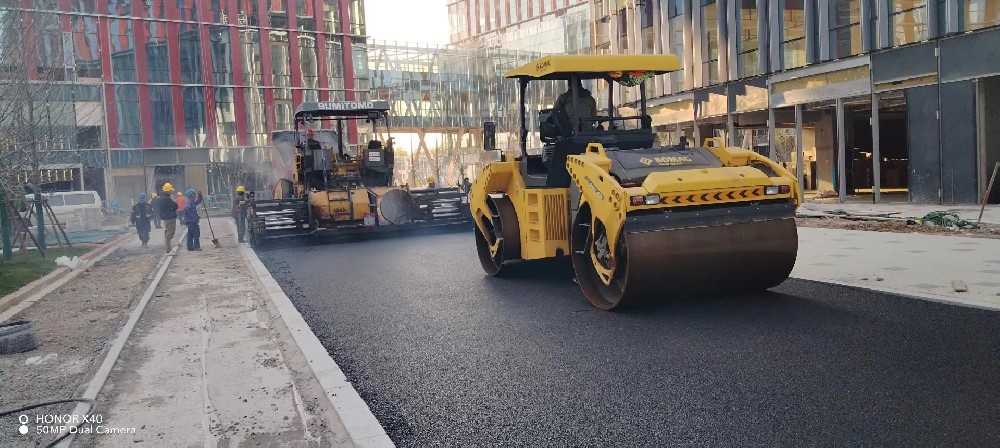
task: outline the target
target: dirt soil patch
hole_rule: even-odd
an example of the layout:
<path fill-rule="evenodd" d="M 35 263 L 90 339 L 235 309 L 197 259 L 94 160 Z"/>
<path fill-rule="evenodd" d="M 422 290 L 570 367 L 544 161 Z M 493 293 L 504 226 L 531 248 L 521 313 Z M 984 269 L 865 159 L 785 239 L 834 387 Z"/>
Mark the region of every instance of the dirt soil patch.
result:
<path fill-rule="evenodd" d="M 906 220 L 890 220 L 850 219 L 839 217 L 822 218 L 818 217 L 798 217 L 795 222 L 802 227 L 808 227 L 855 230 L 903 233 L 915 233 L 945 235 L 982 238 L 1000 239 L 1000 226 L 983 224 L 980 229 L 954 229 L 938 226 L 931 226 L 924 224 L 908 224 Z"/>
<path fill-rule="evenodd" d="M 88 270 L 14 317 L 13 321 L 26 320 L 33 322 L 39 344 L 35 350 L 25 353 L 0 356 L 0 411 L 13 409 L 41 402 L 80 396 L 101 362 L 114 337 L 126 320 L 137 299 L 150 280 L 149 276 L 162 254 L 161 247 L 140 248 L 134 239 L 94 265 Z M 44 445 L 55 438 L 51 435 L 37 435 L 33 425 L 27 436 L 17 434 L 17 416 L 0 417 L 0 446 L 29 446 Z M 50 415 L 72 411 L 73 404 L 36 409 L 28 413 L 31 420 L 37 415 Z"/>

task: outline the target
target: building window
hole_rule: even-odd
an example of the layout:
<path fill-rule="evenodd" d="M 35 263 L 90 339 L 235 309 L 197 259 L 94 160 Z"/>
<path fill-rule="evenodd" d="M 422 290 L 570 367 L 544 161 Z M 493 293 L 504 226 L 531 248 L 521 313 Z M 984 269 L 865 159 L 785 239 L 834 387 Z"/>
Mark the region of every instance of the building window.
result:
<path fill-rule="evenodd" d="M 168 86 L 149 86 L 150 102 L 152 114 L 152 123 L 154 142 L 154 147 L 171 147 L 176 145 L 175 133 L 173 115 L 172 87 Z"/>
<path fill-rule="evenodd" d="M 131 0 L 108 0 L 108 14 L 114 16 L 132 16 L 132 7 Z"/>
<path fill-rule="evenodd" d="M 100 55 L 100 47 L 98 31 L 98 18 L 89 16 L 72 16 L 72 35 L 77 78 L 101 79 L 102 75 L 102 67 Z"/>
<path fill-rule="evenodd" d="M 349 16 L 351 27 L 351 34 L 358 35 L 365 35 L 366 31 L 365 22 L 365 14 L 363 0 L 350 0 L 349 7 Z"/>
<path fill-rule="evenodd" d="M 368 68 L 367 47 L 363 44 L 354 44 L 352 57 L 353 61 L 354 74 L 356 81 L 356 90 L 368 90 L 370 83 L 369 79 L 370 75 Z"/>
<path fill-rule="evenodd" d="M 237 138 L 235 111 L 233 93 L 233 88 L 229 87 L 223 87 L 221 88 L 215 88 L 216 129 L 217 143 L 221 146 L 235 146 L 237 143 L 236 136 Z"/>
<path fill-rule="evenodd" d="M 301 86 L 306 89 L 316 89 L 318 86 L 318 63 L 316 51 L 316 39 L 314 35 L 298 35 L 298 46 L 300 67 L 301 79 Z"/>
<path fill-rule="evenodd" d="M 759 15 L 756 6 L 756 0 L 740 0 L 739 20 L 737 24 L 739 27 L 739 48 L 738 67 L 740 77 L 748 77 L 760 74 L 759 57 L 760 57 L 759 46 L 758 27 Z"/>
<path fill-rule="evenodd" d="M 675 93 L 685 90 L 684 75 L 684 59 L 685 55 L 684 50 L 683 15 L 683 0 L 668 0 L 668 27 L 670 38 L 670 47 L 674 55 L 678 58 L 681 69 L 669 74 L 671 92 Z"/>
<path fill-rule="evenodd" d="M 229 24 L 228 9 L 228 0 L 210 0 L 211 21 L 215 23 L 224 24 Z"/>
<path fill-rule="evenodd" d="M 648 1 L 641 7 L 642 9 L 641 32 L 643 36 L 644 44 L 643 52 L 649 54 L 655 53 L 655 24 L 656 20 L 655 3 L 656 2 Z"/>
<path fill-rule="evenodd" d="M 519 5 L 519 17 L 521 21 L 526 20 L 530 17 L 528 6 L 528 0 L 520 0 Z"/>
<path fill-rule="evenodd" d="M 35 13 L 34 21 L 37 40 L 35 46 L 37 74 L 39 78 L 52 81 L 62 81 L 66 80 L 65 61 L 65 56 L 63 48 L 63 35 L 59 18 L 56 14 L 40 13 Z"/>
<path fill-rule="evenodd" d="M 897 46 L 922 41 L 928 39 L 928 29 L 927 0 L 892 0 L 891 6 L 892 10 L 890 17 L 890 25 L 892 32 L 892 45 Z"/>
<path fill-rule="evenodd" d="M 323 0 L 323 6 L 324 28 L 327 33 L 341 33 L 340 11 L 339 0 Z"/>
<path fill-rule="evenodd" d="M 166 26 L 166 22 L 145 21 L 144 25 L 146 37 L 146 59 L 148 71 L 148 81 L 154 83 L 169 83 L 170 79 L 168 43 Z"/>
<path fill-rule="evenodd" d="M 593 3 L 592 16 L 594 19 L 594 38 L 595 46 L 602 49 L 606 48 L 610 48 L 610 27 L 609 25 L 610 19 L 604 9 L 603 0 L 595 0 Z"/>
<path fill-rule="evenodd" d="M 832 48 L 831 54 L 832 58 L 841 58 L 862 53 L 862 48 L 860 24 L 861 19 L 860 10 L 860 0 L 832 0 L 830 5 L 831 21 L 830 40 Z"/>
<path fill-rule="evenodd" d="M 204 82 L 202 74 L 202 64 L 199 31 L 196 25 L 182 23 L 180 32 L 178 36 L 179 54 L 181 81 L 186 84 L 200 84 Z"/>
<path fill-rule="evenodd" d="M 291 100 L 291 75 L 288 36 L 286 32 L 278 31 L 270 31 L 270 44 L 272 85 L 277 88 L 275 94 L 275 99 Z"/>
<path fill-rule="evenodd" d="M 237 23 L 240 26 L 256 26 L 259 24 L 258 15 L 258 5 L 257 0 L 239 0 L 238 3 L 240 8 Z"/>
<path fill-rule="evenodd" d="M 296 22 L 297 30 L 316 31 L 316 24 L 313 0 L 295 0 L 296 4 L 296 13 L 297 17 Z"/>
<path fill-rule="evenodd" d="M 338 77 L 342 78 L 344 74 L 343 68 L 344 62 L 342 47 L 341 42 L 333 41 L 326 41 L 327 51 L 327 66 L 328 76 L 333 77 Z"/>
<path fill-rule="evenodd" d="M 185 21 L 198 21 L 198 12 L 197 0 L 176 0 L 176 4 L 179 10 L 180 16 L 180 20 Z"/>
<path fill-rule="evenodd" d="M 112 48 L 111 57 L 113 76 L 113 80 L 117 82 L 136 82 L 136 73 L 132 21 L 125 19 L 114 19 L 109 21 L 110 44 Z"/>
<path fill-rule="evenodd" d="M 628 34 L 628 28 L 629 23 L 628 18 L 627 9 L 621 8 L 623 9 L 618 10 L 618 35 L 619 39 L 626 38 Z M 627 48 L 627 44 L 622 46 L 622 50 Z"/>
<path fill-rule="evenodd" d="M 540 0 L 532 0 L 532 4 L 531 15 L 532 17 L 536 17 L 542 15 L 542 9 Z"/>
<path fill-rule="evenodd" d="M 115 88 L 115 95 L 118 123 L 118 137 L 120 146 L 124 148 L 139 148 L 143 145 L 141 141 L 142 129 L 139 109 L 138 88 L 136 85 L 117 85 Z"/>
<path fill-rule="evenodd" d="M 263 75 L 262 66 L 260 42 L 260 35 L 259 31 L 253 30 L 242 30 L 241 35 L 242 53 L 243 57 L 242 70 L 244 78 L 246 84 L 253 86 L 261 84 Z"/>
<path fill-rule="evenodd" d="M 96 8 L 97 0 L 71 0 L 71 10 L 72 12 L 88 14 L 96 14 L 97 10 Z"/>
<path fill-rule="evenodd" d="M 255 146 L 262 146 L 268 144 L 268 135 L 266 123 L 266 109 L 264 99 L 263 90 L 255 88 L 244 88 L 245 99 L 247 120 L 247 130 L 249 137 L 249 144 Z"/>
<path fill-rule="evenodd" d="M 283 0 L 270 0 L 270 6 L 268 12 L 269 26 L 273 28 L 287 28 L 288 22 L 286 8 L 286 2 Z"/>
<path fill-rule="evenodd" d="M 183 87 L 183 102 L 185 133 L 187 146 L 192 147 L 201 147 L 205 146 L 207 134 L 205 128 L 206 119 L 204 94 L 203 87 Z"/>
<path fill-rule="evenodd" d="M 211 44 L 211 58 L 214 84 L 219 85 L 229 85 L 233 84 L 233 73 L 231 52 L 229 34 L 229 27 L 220 27 L 214 26 L 209 28 L 209 32 Z"/>
<path fill-rule="evenodd" d="M 291 104 L 287 102 L 283 102 L 275 104 L 276 126 L 275 128 L 279 130 L 288 130 L 293 129 L 293 113 Z"/>
<path fill-rule="evenodd" d="M 806 65 L 806 50 L 804 0 L 780 0 L 780 7 L 783 32 L 780 46 L 782 57 L 782 69 L 790 69 Z"/>
<path fill-rule="evenodd" d="M 1000 2 L 993 0 L 962 0 L 962 7 L 963 31 L 970 31 L 993 26 L 1000 25 Z"/>
<path fill-rule="evenodd" d="M 718 5 L 715 0 L 701 0 L 702 14 L 701 13 L 703 34 L 705 37 L 705 60 L 703 63 L 703 70 L 707 75 L 708 84 L 712 85 L 720 83 L 719 62 L 719 48 L 720 42 Z"/>
<path fill-rule="evenodd" d="M 155 19 L 166 19 L 166 2 L 169 0 L 142 0 L 142 16 Z"/>

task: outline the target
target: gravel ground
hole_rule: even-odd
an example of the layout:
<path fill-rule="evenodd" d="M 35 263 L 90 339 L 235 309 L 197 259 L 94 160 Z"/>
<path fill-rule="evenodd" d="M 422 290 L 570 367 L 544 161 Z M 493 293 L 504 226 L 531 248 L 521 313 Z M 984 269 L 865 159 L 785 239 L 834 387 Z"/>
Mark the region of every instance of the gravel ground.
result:
<path fill-rule="evenodd" d="M 112 339 L 127 319 L 135 300 L 149 281 L 148 277 L 162 254 L 161 246 L 141 248 L 133 235 L 129 242 L 65 285 L 16 316 L 13 320 L 28 320 L 33 322 L 40 347 L 27 353 L 0 356 L 0 410 L 9 410 L 44 401 L 70 398 L 80 395 L 103 359 Z M 54 437 L 35 435 L 33 430 L 28 436 L 17 435 L 17 416 L 0 418 L 0 446 L 32 446 L 48 443 Z M 73 404 L 29 411 L 44 415 L 72 411 Z"/>
<path fill-rule="evenodd" d="M 487 278 L 478 264 L 471 232 L 393 239 L 269 251 L 260 256 L 398 446 L 851 446 L 997 446 L 1000 436 L 996 410 L 1000 394 L 1000 313 L 947 305 L 807 281 L 790 280 L 766 293 L 737 296 L 685 296 L 621 312 L 600 312 L 587 305 L 566 266 L 558 263 L 521 264 L 506 278 Z"/>
<path fill-rule="evenodd" d="M 893 220 L 887 221 L 846 219 L 837 217 L 827 218 L 819 218 L 809 217 L 807 218 L 796 218 L 796 223 L 800 226 L 809 227 L 856 230 L 904 233 L 913 233 L 947 235 L 980 238 L 1000 239 L 1000 226 L 984 224 L 980 229 L 962 229 L 952 230 L 946 227 L 909 224 L 901 220 Z"/>

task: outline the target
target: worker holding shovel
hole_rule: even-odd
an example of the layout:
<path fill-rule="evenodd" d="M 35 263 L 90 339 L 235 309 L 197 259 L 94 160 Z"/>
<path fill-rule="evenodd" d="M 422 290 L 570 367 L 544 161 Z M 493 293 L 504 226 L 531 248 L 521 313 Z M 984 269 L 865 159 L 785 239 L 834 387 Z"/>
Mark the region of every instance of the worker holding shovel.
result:
<path fill-rule="evenodd" d="M 203 201 L 202 193 L 199 190 L 195 199 L 196 193 L 194 189 L 188 189 L 186 192 L 187 200 L 184 207 L 183 214 L 183 219 L 188 228 L 187 231 L 187 251 L 201 251 L 200 240 L 200 232 L 199 217 L 197 208 Z"/>

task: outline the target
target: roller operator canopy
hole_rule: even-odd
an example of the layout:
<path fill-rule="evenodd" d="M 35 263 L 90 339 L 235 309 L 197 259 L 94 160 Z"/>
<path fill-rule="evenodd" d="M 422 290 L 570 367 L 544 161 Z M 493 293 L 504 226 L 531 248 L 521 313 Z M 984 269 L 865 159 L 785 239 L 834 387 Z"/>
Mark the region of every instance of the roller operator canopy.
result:
<path fill-rule="evenodd" d="M 379 100 L 374 101 L 346 101 L 312 102 L 302 103 L 295 113 L 296 118 L 302 118 L 308 116 L 313 118 L 332 117 L 368 117 L 373 114 L 380 115 L 387 112 L 390 109 L 388 101 Z"/>
<path fill-rule="evenodd" d="M 517 78 L 535 80 L 568 80 L 573 74 L 583 79 L 608 79 L 619 81 L 623 78 L 646 78 L 650 76 L 681 70 L 677 56 L 666 54 L 658 55 L 642 54 L 640 55 L 557 55 L 543 57 L 525 65 L 508 71 L 503 75 L 507 78 Z"/>

